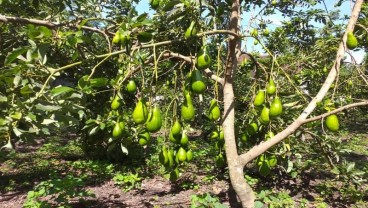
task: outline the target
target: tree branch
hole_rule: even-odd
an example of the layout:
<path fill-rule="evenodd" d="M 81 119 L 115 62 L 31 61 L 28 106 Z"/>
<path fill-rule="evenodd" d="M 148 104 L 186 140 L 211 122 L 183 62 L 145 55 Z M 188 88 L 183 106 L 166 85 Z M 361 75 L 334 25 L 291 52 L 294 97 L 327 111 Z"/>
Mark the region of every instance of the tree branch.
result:
<path fill-rule="evenodd" d="M 364 100 L 364 101 L 343 106 L 332 111 L 322 114 L 318 116 L 313 117 L 308 119 L 305 119 L 303 122 L 303 124 L 311 122 L 318 120 L 319 120 L 333 114 L 335 114 L 344 110 L 351 108 L 362 106 L 368 105 L 368 100 Z"/>
<path fill-rule="evenodd" d="M 165 53 L 164 56 L 169 57 L 174 57 L 179 58 L 185 61 L 190 63 L 194 63 L 195 57 L 191 56 L 185 56 L 178 53 L 175 53 L 170 51 L 170 52 Z M 221 84 L 222 86 L 224 83 L 224 79 L 216 75 L 208 68 L 204 70 L 204 71 L 208 77 L 209 77 L 215 81 Z"/>
<path fill-rule="evenodd" d="M 65 26 L 74 28 L 78 28 L 78 26 L 65 23 L 55 23 L 43 20 L 33 19 L 24 18 L 18 17 L 5 16 L 0 14 L 0 22 L 9 23 L 28 24 L 32 24 L 37 25 L 44 26 L 51 29 L 54 29 Z M 86 26 L 82 26 L 81 29 L 87 30 L 100 33 L 106 35 L 105 32 L 96 28 Z"/>
<path fill-rule="evenodd" d="M 304 124 L 306 119 L 312 112 L 316 107 L 318 102 L 319 102 L 324 98 L 328 91 L 331 85 L 334 81 L 337 75 L 340 68 L 340 62 L 344 55 L 346 48 L 347 31 L 353 31 L 355 25 L 357 21 L 361 8 L 364 1 L 362 0 L 357 0 L 356 2 L 349 21 L 342 41 L 339 46 L 336 57 L 335 61 L 331 69 L 329 74 L 326 79 L 318 93 L 294 122 L 281 132 L 271 139 L 265 142 L 260 143 L 252 148 L 247 152 L 239 156 L 241 162 L 244 166 L 251 161 L 266 151 L 270 148 L 283 140 L 294 132 L 303 124 Z"/>
<path fill-rule="evenodd" d="M 241 37 L 240 35 L 233 32 L 234 31 L 226 30 L 213 30 L 211 31 L 207 31 L 200 33 L 197 34 L 197 36 L 211 35 L 220 34 L 226 34 L 231 35 L 237 38 Z"/>

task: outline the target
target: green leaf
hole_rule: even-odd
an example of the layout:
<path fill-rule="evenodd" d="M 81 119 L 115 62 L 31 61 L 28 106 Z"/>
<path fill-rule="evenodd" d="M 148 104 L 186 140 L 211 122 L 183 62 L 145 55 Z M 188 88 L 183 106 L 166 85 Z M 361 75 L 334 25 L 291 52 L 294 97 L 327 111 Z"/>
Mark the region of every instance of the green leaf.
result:
<path fill-rule="evenodd" d="M 69 87 L 63 86 L 57 86 L 59 87 L 54 88 L 51 90 L 51 94 L 54 96 L 56 96 L 70 92 L 75 91 L 74 89 Z"/>
<path fill-rule="evenodd" d="M 5 119 L 1 118 L 0 119 L 0 126 L 2 126 L 7 125 L 9 121 Z"/>
<path fill-rule="evenodd" d="M 24 95 L 33 93 L 32 89 L 28 86 L 30 85 L 25 85 L 27 86 L 22 87 L 20 91 L 21 94 Z"/>
<path fill-rule="evenodd" d="M 55 119 L 59 121 L 57 122 L 61 122 L 66 124 L 70 126 L 73 125 L 77 125 L 79 124 L 79 120 L 72 116 L 66 115 L 56 114 L 56 118 Z"/>
<path fill-rule="evenodd" d="M 79 57 L 79 55 L 78 51 L 74 51 L 74 52 L 71 58 L 72 58 L 73 62 L 74 61 Z"/>
<path fill-rule="evenodd" d="M 340 173 L 339 169 L 335 166 L 331 171 L 333 174 L 337 175 L 341 174 Z"/>
<path fill-rule="evenodd" d="M 14 88 L 17 88 L 21 80 L 21 78 L 20 74 L 19 74 L 15 75 L 15 76 L 13 80 Z"/>
<path fill-rule="evenodd" d="M 41 45 L 38 49 L 38 57 L 40 61 L 41 64 L 44 65 L 46 64 L 47 60 L 47 56 L 48 48 L 49 46 L 45 44 Z"/>
<path fill-rule="evenodd" d="M 7 102 L 7 97 L 3 95 L 0 93 L 0 102 Z"/>
<path fill-rule="evenodd" d="M 99 130 L 100 129 L 99 126 L 95 126 L 95 127 L 91 129 L 88 133 L 89 136 L 95 135 Z"/>
<path fill-rule="evenodd" d="M 84 19 L 84 21 L 83 19 L 78 27 L 79 31 L 88 21 L 88 19 Z"/>
<path fill-rule="evenodd" d="M 349 162 L 346 168 L 347 173 L 351 172 L 355 167 L 355 163 L 353 162 L 350 163 Z"/>
<path fill-rule="evenodd" d="M 39 26 L 38 30 L 39 29 L 40 30 L 44 37 L 48 38 L 52 36 L 52 30 L 51 30 L 48 28 L 44 26 Z"/>
<path fill-rule="evenodd" d="M 10 117 L 14 119 L 17 119 L 18 120 L 22 118 L 22 113 L 20 112 L 16 112 L 10 115 Z"/>
<path fill-rule="evenodd" d="M 60 106 L 46 105 L 38 104 L 34 106 L 36 107 L 36 109 L 44 111 L 56 111 L 62 108 Z"/>
<path fill-rule="evenodd" d="M 48 125 L 54 123 L 58 122 L 57 121 L 52 119 L 44 119 L 42 123 L 40 124 L 44 125 Z"/>
<path fill-rule="evenodd" d="M 14 134 L 18 137 L 23 133 L 17 128 L 15 126 L 13 129 Z"/>
<path fill-rule="evenodd" d="M 22 48 L 18 48 L 14 50 L 13 51 L 8 53 L 7 57 L 5 59 L 5 63 L 3 64 L 7 65 L 11 63 L 19 56 L 26 52 L 29 48 L 30 47 L 20 47 Z"/>
<path fill-rule="evenodd" d="M 96 78 L 94 79 L 90 79 L 90 83 L 92 87 L 103 87 L 107 85 L 108 83 L 108 79 L 106 78 Z"/>
<path fill-rule="evenodd" d="M 37 118 L 36 115 L 35 115 L 32 113 L 30 111 L 26 117 L 26 120 L 36 121 Z"/>
<path fill-rule="evenodd" d="M 125 146 L 124 147 L 122 143 L 121 145 L 121 149 L 124 154 L 128 155 L 128 150 Z"/>
<path fill-rule="evenodd" d="M 288 163 L 287 171 L 285 172 L 290 173 L 293 168 L 293 162 L 289 160 Z"/>
<path fill-rule="evenodd" d="M 133 22 L 135 18 L 135 21 L 140 22 L 144 21 L 147 17 L 149 15 L 146 13 L 144 13 L 133 19 Z"/>
<path fill-rule="evenodd" d="M 173 0 L 175 1 L 170 1 L 167 3 L 165 5 L 162 10 L 166 12 L 172 10 L 174 7 L 176 5 L 182 2 L 178 0 Z"/>

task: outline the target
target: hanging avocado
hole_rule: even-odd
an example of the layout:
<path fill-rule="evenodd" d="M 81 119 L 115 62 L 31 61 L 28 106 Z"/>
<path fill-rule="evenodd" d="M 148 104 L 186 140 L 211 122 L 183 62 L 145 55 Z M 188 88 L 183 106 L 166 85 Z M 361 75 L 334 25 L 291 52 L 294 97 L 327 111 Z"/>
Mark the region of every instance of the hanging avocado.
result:
<path fill-rule="evenodd" d="M 264 107 L 262 110 L 260 120 L 261 123 L 266 124 L 270 121 L 269 115 L 270 109 L 265 106 Z"/>
<path fill-rule="evenodd" d="M 112 40 L 112 43 L 117 44 L 120 42 L 120 38 L 121 34 L 119 30 L 115 33 L 115 34 Z"/>
<path fill-rule="evenodd" d="M 162 149 L 159 155 L 159 160 L 162 165 L 164 165 L 168 163 L 169 161 L 168 156 L 168 152 L 166 148 L 166 146 L 162 146 Z"/>
<path fill-rule="evenodd" d="M 195 110 L 192 101 L 190 93 L 187 91 L 184 92 L 185 100 L 181 107 L 181 115 L 183 119 L 187 121 L 191 121 L 194 118 L 195 114 Z"/>
<path fill-rule="evenodd" d="M 281 115 L 282 113 L 282 105 L 281 101 L 279 97 L 275 97 L 275 98 L 271 104 L 269 113 L 270 117 L 276 117 Z"/>
<path fill-rule="evenodd" d="M 111 104 L 111 108 L 112 110 L 116 110 L 120 107 L 121 103 L 121 100 L 119 96 L 117 94 Z"/>
<path fill-rule="evenodd" d="M 270 33 L 269 29 L 267 28 L 266 27 L 263 31 L 263 35 L 266 37 L 268 37 Z"/>
<path fill-rule="evenodd" d="M 170 131 L 169 136 L 169 140 L 174 143 L 176 144 L 180 143 L 181 138 L 181 134 L 180 133 L 176 135 L 175 134 L 174 136 L 172 131 Z"/>
<path fill-rule="evenodd" d="M 190 24 L 190 25 L 187 29 L 185 33 L 185 38 L 187 39 L 191 37 L 196 35 L 198 31 L 197 25 L 196 21 L 192 21 Z"/>
<path fill-rule="evenodd" d="M 219 132 L 216 130 L 215 130 L 211 132 L 210 135 L 210 139 L 218 139 L 219 135 Z"/>
<path fill-rule="evenodd" d="M 264 103 L 265 99 L 265 91 L 263 90 L 259 90 L 254 100 L 254 106 L 260 106 Z"/>
<path fill-rule="evenodd" d="M 276 91 L 276 87 L 274 82 L 272 78 L 273 77 L 270 77 L 267 87 L 266 92 L 268 93 L 266 94 L 273 95 Z"/>
<path fill-rule="evenodd" d="M 338 118 L 335 114 L 331 114 L 333 115 L 328 116 L 325 121 L 325 123 L 327 127 L 329 130 L 334 132 L 339 130 L 339 122 Z"/>
<path fill-rule="evenodd" d="M 160 1 L 161 0 L 149 0 L 149 3 L 152 9 L 157 9 L 159 7 Z"/>
<path fill-rule="evenodd" d="M 247 143 L 249 136 L 247 133 L 243 133 L 240 138 L 240 141 L 243 143 Z"/>
<path fill-rule="evenodd" d="M 183 146 L 186 146 L 188 143 L 189 139 L 188 134 L 187 136 L 185 129 L 182 134 L 182 136 L 180 140 L 180 144 Z"/>
<path fill-rule="evenodd" d="M 208 53 L 206 45 L 205 47 L 204 45 L 198 54 L 196 60 L 196 64 L 197 68 L 201 70 L 205 69 L 209 67 L 211 63 L 211 59 Z"/>
<path fill-rule="evenodd" d="M 162 123 L 161 112 L 159 108 L 155 105 L 151 110 L 149 114 L 148 118 L 146 122 L 146 127 L 147 131 L 151 132 L 155 132 L 159 131 L 162 125 Z"/>
<path fill-rule="evenodd" d="M 192 91 L 196 93 L 201 94 L 205 91 L 206 87 L 204 80 L 200 71 L 196 69 L 191 72 L 191 87 Z"/>
<path fill-rule="evenodd" d="M 352 33 L 351 31 L 347 33 L 347 36 L 346 45 L 348 49 L 352 50 L 356 48 L 358 44 L 357 38 L 354 36 L 353 31 Z"/>
<path fill-rule="evenodd" d="M 248 125 L 246 131 L 247 129 L 247 133 L 251 136 L 255 135 L 258 131 L 258 124 L 254 122 Z"/>
<path fill-rule="evenodd" d="M 189 162 L 193 160 L 193 154 L 192 150 L 188 150 L 186 153 L 186 160 Z"/>
<path fill-rule="evenodd" d="M 177 120 L 176 120 L 173 125 L 171 129 L 171 131 L 174 136 L 179 135 L 182 129 L 182 127 L 179 121 Z"/>
<path fill-rule="evenodd" d="M 180 162 L 184 162 L 187 158 L 187 154 L 185 149 L 182 147 L 180 147 L 178 151 L 176 157 L 177 155 L 177 157 Z"/>
<path fill-rule="evenodd" d="M 126 88 L 127 92 L 131 93 L 135 93 L 137 88 L 136 84 L 134 80 L 130 80 L 126 86 Z"/>
<path fill-rule="evenodd" d="M 169 149 L 168 152 L 168 165 L 169 167 L 173 167 L 174 165 L 174 150 L 173 149 Z"/>
<path fill-rule="evenodd" d="M 138 136 L 139 140 L 139 144 L 142 146 L 143 146 L 147 145 L 150 141 L 151 140 L 151 136 L 150 136 L 149 132 L 145 131 L 145 132 L 139 134 Z"/>
<path fill-rule="evenodd" d="M 117 138 L 121 136 L 123 131 L 122 127 L 119 122 L 116 122 L 116 123 L 113 129 L 112 136 L 115 138 Z"/>
<path fill-rule="evenodd" d="M 133 112 L 132 116 L 135 123 L 140 124 L 144 123 L 146 121 L 148 112 L 146 106 L 142 100 L 143 99 L 139 99 Z"/>
<path fill-rule="evenodd" d="M 221 114 L 220 109 L 216 100 L 214 98 L 212 101 L 211 99 L 210 106 L 209 115 L 209 119 L 213 121 L 217 121 L 220 117 Z"/>
<path fill-rule="evenodd" d="M 274 137 L 276 135 L 271 131 L 269 131 L 265 136 L 265 141 L 267 141 Z"/>
<path fill-rule="evenodd" d="M 250 33 L 250 35 L 254 37 L 258 36 L 258 30 L 255 28 L 254 27 Z"/>

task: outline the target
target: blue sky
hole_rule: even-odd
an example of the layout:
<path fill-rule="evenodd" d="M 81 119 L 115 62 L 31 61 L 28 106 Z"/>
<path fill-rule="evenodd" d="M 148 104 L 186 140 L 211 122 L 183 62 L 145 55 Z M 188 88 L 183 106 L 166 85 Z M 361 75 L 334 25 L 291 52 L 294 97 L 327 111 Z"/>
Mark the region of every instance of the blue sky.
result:
<path fill-rule="evenodd" d="M 336 8 L 334 6 L 337 2 L 339 0 L 328 0 L 324 2 L 326 2 L 326 6 L 329 12 L 330 11 L 339 9 L 340 11 L 341 16 L 346 15 L 350 16 L 351 11 L 353 4 L 352 5 L 350 1 L 345 1 L 340 7 Z M 149 0 L 142 0 L 136 7 L 137 11 L 140 13 L 148 12 L 151 15 L 155 12 L 149 8 Z M 272 22 L 273 23 L 268 25 L 268 26 L 271 30 L 277 26 L 281 25 L 281 22 L 286 20 L 280 13 L 269 17 L 269 18 Z M 357 61 L 359 63 L 361 62 L 364 56 L 364 51 L 360 50 L 361 51 L 352 52 L 352 53 L 354 57 Z M 243 20 L 249 20 L 252 14 L 250 13 L 246 13 L 242 15 Z M 254 46 L 253 50 L 256 50 L 262 53 L 264 51 L 260 48 L 262 47 L 258 45 Z M 323 4 L 317 4 L 316 8 L 325 10 L 325 8 Z M 247 46 L 252 45 L 253 45 L 253 40 L 248 40 L 246 43 Z M 246 28 L 249 24 L 249 22 L 245 21 L 243 21 L 242 25 Z M 302 10 L 304 8 L 300 7 L 295 8 L 298 10 Z M 347 60 L 345 61 L 347 61 L 351 60 L 349 56 L 347 56 Z M 256 8 L 256 10 L 259 9 L 260 8 Z M 318 26 L 318 24 L 315 25 Z"/>

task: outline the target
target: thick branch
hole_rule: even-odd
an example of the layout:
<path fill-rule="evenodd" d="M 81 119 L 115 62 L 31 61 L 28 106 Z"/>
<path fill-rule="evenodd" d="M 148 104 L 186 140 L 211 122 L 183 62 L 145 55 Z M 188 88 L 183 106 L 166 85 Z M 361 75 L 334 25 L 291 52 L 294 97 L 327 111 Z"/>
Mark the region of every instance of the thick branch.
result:
<path fill-rule="evenodd" d="M 60 27 L 67 26 L 74 28 L 78 28 L 79 27 L 75 25 L 71 25 L 64 23 L 55 23 L 43 20 L 33 19 L 24 18 L 18 17 L 5 16 L 0 14 L 0 22 L 9 23 L 27 24 L 31 24 L 43 26 L 47 27 L 51 29 L 55 29 Z M 85 30 L 87 30 L 100 33 L 105 34 L 105 32 L 96 28 L 85 26 L 80 27 Z"/>
<path fill-rule="evenodd" d="M 270 148 L 283 140 L 294 132 L 303 124 L 305 123 L 306 118 L 310 115 L 317 105 L 317 103 L 321 101 L 327 93 L 331 85 L 334 81 L 337 75 L 340 68 L 340 63 L 344 55 L 346 49 L 345 44 L 347 36 L 347 32 L 353 31 L 355 25 L 357 21 L 362 5 L 364 1 L 362 0 L 357 0 L 353 10 L 342 41 L 339 46 L 334 64 L 331 69 L 329 74 L 317 95 L 308 105 L 296 120 L 285 129 L 281 132 L 271 139 L 267 141 L 255 146 L 247 152 L 241 155 L 240 156 L 241 162 L 244 166 L 251 161 L 266 151 Z"/>
<path fill-rule="evenodd" d="M 225 151 L 228 165 L 231 184 L 241 201 L 243 208 L 253 208 L 254 206 L 255 195 L 251 188 L 244 178 L 244 166 L 242 166 L 241 161 L 237 152 L 237 149 L 235 133 L 235 108 L 234 101 L 235 99 L 233 85 L 233 77 L 236 70 L 239 57 L 241 54 L 241 40 L 236 37 L 230 37 L 225 71 L 225 81 L 223 89 L 224 113 L 222 126 L 223 126 L 225 141 Z M 239 33 L 239 25 L 241 21 L 240 16 L 240 0 L 232 0 L 231 13 L 229 26 L 229 30 L 237 34 Z"/>

